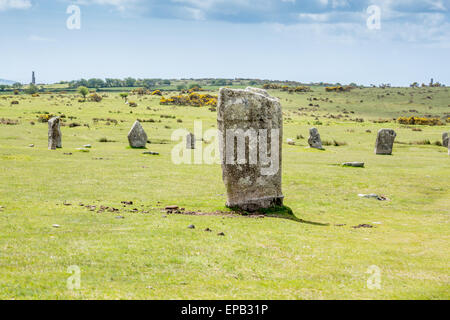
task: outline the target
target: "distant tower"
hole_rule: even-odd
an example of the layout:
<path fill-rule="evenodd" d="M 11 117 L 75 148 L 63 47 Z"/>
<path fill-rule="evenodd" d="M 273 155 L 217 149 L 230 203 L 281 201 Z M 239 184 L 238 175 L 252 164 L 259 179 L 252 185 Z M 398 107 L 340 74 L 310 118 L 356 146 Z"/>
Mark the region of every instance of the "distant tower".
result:
<path fill-rule="evenodd" d="M 432 87 L 434 83 L 434 79 L 432 77 L 431 79 L 430 86 Z"/>
<path fill-rule="evenodd" d="M 36 72 L 32 71 L 32 82 L 31 82 L 34 86 L 36 84 L 35 73 Z"/>

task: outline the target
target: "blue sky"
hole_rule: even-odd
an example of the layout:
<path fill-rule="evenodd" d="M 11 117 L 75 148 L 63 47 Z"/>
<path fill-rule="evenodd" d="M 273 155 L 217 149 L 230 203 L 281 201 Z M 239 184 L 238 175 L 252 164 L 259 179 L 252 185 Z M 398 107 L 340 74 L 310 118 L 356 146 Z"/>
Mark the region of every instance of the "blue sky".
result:
<path fill-rule="evenodd" d="M 390 83 L 394 85 L 407 85 L 413 82 L 427 82 L 432 78 L 450 86 L 450 0 L 146 0 L 80 0 L 76 1 L 56 0 L 0 0 L 0 37 L 2 46 L 0 64 L 0 78 L 30 83 L 32 69 L 36 71 L 38 82 L 52 82 L 94 77 L 179 78 L 218 77 L 232 78 L 236 77 L 302 81 L 307 82 L 331 82 L 371 84 Z M 81 30 L 69 30 L 66 26 L 67 6 L 77 4 L 81 10 Z M 370 15 L 366 10 L 373 4 L 380 9 L 381 29 L 369 29 L 366 22 Z"/>

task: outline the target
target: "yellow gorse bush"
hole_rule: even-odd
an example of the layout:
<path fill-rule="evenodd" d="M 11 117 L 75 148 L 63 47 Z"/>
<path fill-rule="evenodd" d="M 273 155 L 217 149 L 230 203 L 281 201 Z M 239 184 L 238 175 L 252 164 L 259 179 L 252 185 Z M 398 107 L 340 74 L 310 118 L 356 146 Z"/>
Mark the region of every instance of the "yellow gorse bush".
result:
<path fill-rule="evenodd" d="M 438 118 L 415 117 L 414 117 L 401 117 L 397 119 L 398 123 L 406 125 L 428 125 L 432 126 L 443 125 L 442 121 Z"/>
<path fill-rule="evenodd" d="M 217 96 L 206 94 L 201 94 L 194 92 L 189 93 L 191 94 L 186 95 L 182 95 L 172 96 L 169 98 L 161 97 L 160 102 L 161 105 L 168 105 L 189 106 L 194 106 L 198 107 L 207 106 L 217 106 Z"/>
<path fill-rule="evenodd" d="M 347 92 L 353 89 L 353 87 L 349 86 L 344 86 L 346 87 L 340 86 L 336 86 L 334 87 L 327 87 L 325 88 L 326 92 Z"/>

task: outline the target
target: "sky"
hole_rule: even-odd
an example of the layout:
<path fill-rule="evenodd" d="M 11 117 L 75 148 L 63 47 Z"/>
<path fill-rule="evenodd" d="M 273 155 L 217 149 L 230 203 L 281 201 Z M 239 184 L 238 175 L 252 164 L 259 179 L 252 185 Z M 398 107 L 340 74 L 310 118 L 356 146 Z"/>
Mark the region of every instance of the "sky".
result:
<path fill-rule="evenodd" d="M 35 70 L 38 84 L 85 78 L 205 78 L 254 78 L 276 80 L 290 80 L 304 82 L 355 83 L 365 85 L 387 83 L 397 86 L 406 86 L 416 81 L 428 83 L 431 78 L 450 86 L 450 0 L 132 0 L 0 0 L 0 78 L 27 83 L 31 82 L 31 71 Z"/>

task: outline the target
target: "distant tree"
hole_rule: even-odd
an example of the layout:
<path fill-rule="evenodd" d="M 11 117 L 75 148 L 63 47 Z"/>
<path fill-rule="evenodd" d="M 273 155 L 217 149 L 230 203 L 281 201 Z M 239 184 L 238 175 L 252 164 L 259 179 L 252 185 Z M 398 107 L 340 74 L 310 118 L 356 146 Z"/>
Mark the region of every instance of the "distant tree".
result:
<path fill-rule="evenodd" d="M 19 89 L 22 88 L 22 84 L 18 82 L 15 83 L 11 86 L 15 89 Z"/>
<path fill-rule="evenodd" d="M 127 87 L 135 87 L 136 85 L 136 79 L 129 77 L 124 79 L 125 85 Z"/>
<path fill-rule="evenodd" d="M 143 79 L 142 82 L 142 86 L 147 89 L 149 89 L 153 87 L 154 87 L 155 83 L 152 79 Z"/>
<path fill-rule="evenodd" d="M 0 91 L 4 91 L 9 87 L 7 85 L 0 85 Z"/>
<path fill-rule="evenodd" d="M 102 79 L 92 78 L 87 81 L 87 86 L 90 88 L 96 88 L 96 89 L 100 88 L 105 87 L 105 83 Z"/>
<path fill-rule="evenodd" d="M 80 86 L 80 88 L 79 86 L 77 90 L 78 92 L 78 93 L 82 95 L 84 100 L 86 100 L 86 96 L 89 94 L 89 90 L 88 88 L 84 86 Z"/>
<path fill-rule="evenodd" d="M 201 86 L 197 83 L 193 83 L 189 85 L 189 89 L 197 88 L 201 88 Z"/>
<path fill-rule="evenodd" d="M 185 84 L 178 84 L 177 86 L 177 90 L 180 91 L 185 90 L 187 88 Z"/>

